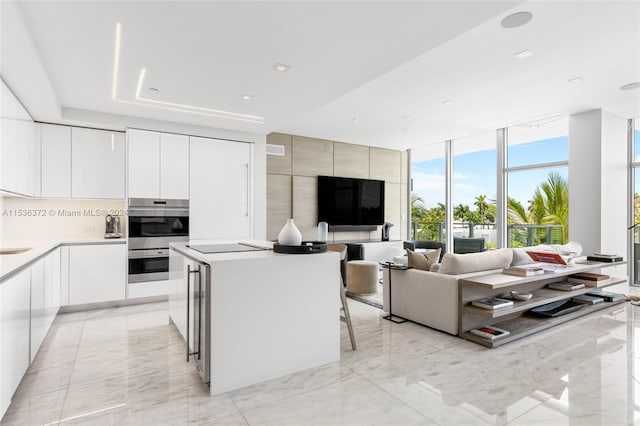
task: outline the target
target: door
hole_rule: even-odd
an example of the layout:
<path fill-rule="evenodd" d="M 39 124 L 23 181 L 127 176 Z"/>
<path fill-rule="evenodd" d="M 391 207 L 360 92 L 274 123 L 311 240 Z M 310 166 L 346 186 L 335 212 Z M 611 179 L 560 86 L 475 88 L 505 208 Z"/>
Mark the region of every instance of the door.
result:
<path fill-rule="evenodd" d="M 47 318 L 45 302 L 45 270 L 44 259 L 40 259 L 31 265 L 31 314 L 30 318 L 31 324 L 30 328 L 31 334 L 30 361 L 33 361 L 48 330 Z"/>
<path fill-rule="evenodd" d="M 42 197 L 71 198 L 71 127 L 58 125 L 43 124 L 41 131 L 41 172 L 42 182 L 41 193 Z"/>
<path fill-rule="evenodd" d="M 160 133 L 133 129 L 127 130 L 128 148 L 128 198 L 161 198 L 160 193 Z"/>
<path fill-rule="evenodd" d="M 192 261 L 188 261 L 186 274 L 187 278 L 187 291 L 189 299 L 187 304 L 189 325 L 187 332 L 189 339 L 187 347 L 189 348 L 189 361 L 194 363 L 203 381 L 208 384 L 210 375 L 209 364 L 210 339 L 209 334 L 211 317 L 210 316 L 210 279 L 209 277 L 210 269 L 208 265 Z"/>
<path fill-rule="evenodd" d="M 190 137 L 190 211 L 191 239 L 251 239 L 253 234 L 253 183 L 251 152 L 251 144 L 203 138 Z"/>
<path fill-rule="evenodd" d="M 125 171 L 124 167 L 125 163 L 124 138 L 124 133 L 72 127 L 72 198 L 81 198 L 124 199 Z"/>
<path fill-rule="evenodd" d="M 28 268 L 0 284 L 0 417 L 4 414 L 10 403 L 12 397 L 29 365 L 30 356 L 29 352 L 30 314 L 30 289 L 31 269 Z"/>
<path fill-rule="evenodd" d="M 126 246 L 121 244 L 73 246 L 69 248 L 69 305 L 100 302 L 125 299 L 126 253 Z"/>
<path fill-rule="evenodd" d="M 166 199 L 189 199 L 189 137 L 184 135 L 170 134 L 161 133 L 160 136 L 160 188 L 161 198 Z"/>

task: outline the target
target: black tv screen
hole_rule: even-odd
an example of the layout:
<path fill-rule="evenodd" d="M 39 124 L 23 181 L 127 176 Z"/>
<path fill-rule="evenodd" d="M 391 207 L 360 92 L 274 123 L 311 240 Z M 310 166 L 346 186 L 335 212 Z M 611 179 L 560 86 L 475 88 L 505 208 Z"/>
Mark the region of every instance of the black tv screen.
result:
<path fill-rule="evenodd" d="M 384 217 L 385 182 L 378 180 L 359 179 L 324 176 L 318 176 L 318 222 L 326 222 L 330 225 L 381 225 L 385 222 Z"/>

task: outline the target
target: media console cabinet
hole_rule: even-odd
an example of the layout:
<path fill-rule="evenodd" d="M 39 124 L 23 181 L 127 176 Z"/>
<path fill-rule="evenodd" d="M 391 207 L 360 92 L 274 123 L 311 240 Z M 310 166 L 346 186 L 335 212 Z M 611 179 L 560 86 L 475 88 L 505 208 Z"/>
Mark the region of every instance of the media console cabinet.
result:
<path fill-rule="evenodd" d="M 596 287 L 588 287 L 572 291 L 564 291 L 547 288 L 547 284 L 566 280 L 567 276 L 580 272 L 596 272 L 602 268 L 626 264 L 626 262 L 607 263 L 587 261 L 583 259 L 577 259 L 575 265 L 556 268 L 556 272 L 528 277 L 519 277 L 500 273 L 496 273 L 459 280 L 459 337 L 492 348 L 589 314 L 623 302 L 608 302 L 585 306 L 578 310 L 561 316 L 548 318 L 534 316 L 526 313 L 530 309 L 553 302 L 570 299 L 575 296 L 593 291 Z M 507 296 L 512 291 L 533 293 L 533 297 L 526 301 L 514 301 L 513 307 L 490 310 L 474 306 L 470 303 L 481 298 Z M 471 333 L 470 330 L 489 325 L 509 331 L 509 335 L 492 340 Z M 627 277 L 612 277 L 597 283 L 597 289 L 627 282 Z"/>

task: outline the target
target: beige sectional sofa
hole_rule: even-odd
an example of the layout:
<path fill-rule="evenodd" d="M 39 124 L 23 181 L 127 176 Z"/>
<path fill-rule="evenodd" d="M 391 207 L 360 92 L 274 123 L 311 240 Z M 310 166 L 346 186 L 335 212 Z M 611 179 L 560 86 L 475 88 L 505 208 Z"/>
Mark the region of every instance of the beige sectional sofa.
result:
<path fill-rule="evenodd" d="M 432 266 L 430 271 L 413 269 L 403 270 L 391 270 L 393 314 L 423 325 L 458 336 L 459 280 L 471 277 L 499 272 L 510 265 L 532 263 L 524 248 L 517 249 L 501 249 L 469 254 L 445 254 L 440 264 Z M 538 246 L 534 249 L 565 251 L 581 253 L 581 246 L 575 242 L 564 246 Z M 383 291 L 384 311 L 389 312 L 389 269 L 384 270 Z"/>

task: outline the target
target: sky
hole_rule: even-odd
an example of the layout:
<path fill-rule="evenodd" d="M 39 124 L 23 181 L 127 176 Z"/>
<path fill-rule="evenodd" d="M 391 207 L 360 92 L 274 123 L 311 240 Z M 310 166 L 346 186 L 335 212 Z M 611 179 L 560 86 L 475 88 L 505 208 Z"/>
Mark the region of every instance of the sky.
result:
<path fill-rule="evenodd" d="M 477 195 L 486 195 L 487 199 L 496 200 L 496 150 L 492 149 L 454 156 L 453 175 L 453 205 L 465 204 L 473 208 L 473 203 Z M 532 142 L 509 146 L 508 155 L 509 167 L 568 160 L 568 137 L 560 137 Z M 413 191 L 423 198 L 425 206 L 429 208 L 436 206 L 438 202 L 444 203 L 445 195 L 445 171 L 444 158 L 412 164 Z M 545 181 L 550 169 L 537 169 L 510 173 L 508 179 L 508 195 L 521 202 L 526 209 L 536 187 L 541 183 Z M 568 171 L 566 167 L 557 169 L 563 177 L 568 178 Z"/>

